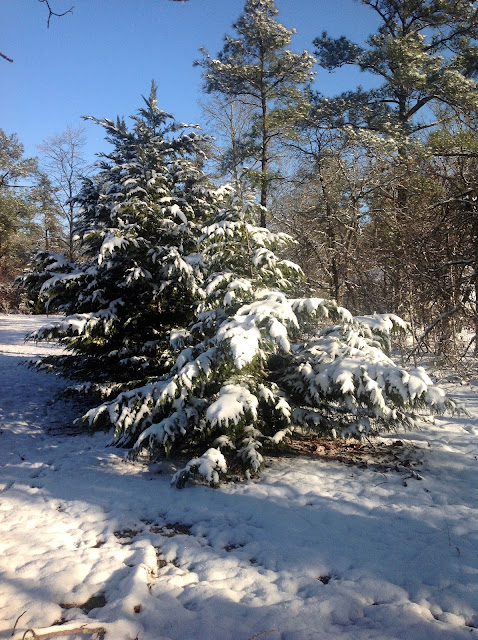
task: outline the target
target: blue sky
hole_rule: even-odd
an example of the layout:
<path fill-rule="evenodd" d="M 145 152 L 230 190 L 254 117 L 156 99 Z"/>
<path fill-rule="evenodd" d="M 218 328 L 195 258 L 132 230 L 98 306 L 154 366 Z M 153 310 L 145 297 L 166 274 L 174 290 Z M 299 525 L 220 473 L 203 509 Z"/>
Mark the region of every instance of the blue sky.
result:
<path fill-rule="evenodd" d="M 201 70 L 192 64 L 199 55 L 198 50 L 202 45 L 214 56 L 221 48 L 224 34 L 232 31 L 232 24 L 242 12 L 245 0 L 191 0 L 183 3 L 164 0 L 51 0 L 52 6 L 60 13 L 75 4 L 74 12 L 61 18 L 53 18 L 48 30 L 46 6 L 35 0 L 0 0 L 0 51 L 14 59 L 13 65 L 0 59 L 1 96 L 0 101 L 0 127 L 8 133 L 17 133 L 28 155 L 37 155 L 36 146 L 45 138 L 61 132 L 68 126 L 80 126 L 82 114 L 113 118 L 133 114 L 141 103 L 141 94 L 147 94 L 153 78 L 158 84 L 160 106 L 182 121 L 199 123 L 203 120 L 198 102 L 201 96 Z M 291 43 L 292 51 L 313 50 L 312 40 L 324 30 L 335 36 L 345 34 L 359 42 L 375 29 L 374 12 L 353 0 L 276 0 L 280 21 L 288 27 L 294 27 L 298 30 Z M 327 95 L 333 95 L 364 80 L 348 69 L 332 74 L 317 68 L 316 88 Z M 105 147 L 102 128 L 90 123 L 84 123 L 88 140 L 87 153 L 89 157 Z"/>

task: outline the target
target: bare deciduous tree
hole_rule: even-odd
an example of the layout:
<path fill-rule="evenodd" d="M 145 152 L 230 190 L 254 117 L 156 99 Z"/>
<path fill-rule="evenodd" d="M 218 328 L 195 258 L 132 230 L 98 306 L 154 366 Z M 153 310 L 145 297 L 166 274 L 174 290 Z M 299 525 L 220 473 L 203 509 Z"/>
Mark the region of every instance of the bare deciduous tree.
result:
<path fill-rule="evenodd" d="M 257 168 L 253 160 L 249 158 L 248 147 L 248 133 L 251 127 L 251 111 L 255 108 L 244 99 L 234 96 L 226 96 L 218 92 L 213 92 L 201 104 L 206 120 L 206 124 L 213 133 L 215 142 L 213 146 L 213 154 L 214 172 L 217 177 L 232 180 L 241 193 L 243 186 L 247 185 L 247 174 L 250 167 Z"/>
<path fill-rule="evenodd" d="M 72 261 L 74 257 L 74 229 L 76 221 L 76 206 L 73 197 L 78 193 L 82 179 L 86 175 L 88 168 L 83 152 L 86 141 L 84 129 L 80 127 L 67 127 L 67 129 L 59 134 L 48 138 L 38 147 L 41 155 L 42 166 L 47 174 L 55 191 L 55 199 L 62 212 L 66 230 L 68 260 Z"/>

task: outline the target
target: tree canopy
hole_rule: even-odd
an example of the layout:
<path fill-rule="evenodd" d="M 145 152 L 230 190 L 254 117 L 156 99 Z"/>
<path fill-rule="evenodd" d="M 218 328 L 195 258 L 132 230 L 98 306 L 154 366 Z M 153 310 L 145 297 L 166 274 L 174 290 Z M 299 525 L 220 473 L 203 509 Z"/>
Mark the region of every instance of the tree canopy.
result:
<path fill-rule="evenodd" d="M 337 125 L 348 124 L 391 136 L 408 136 L 434 126 L 426 107 L 438 103 L 461 109 L 476 111 L 478 107 L 478 92 L 474 78 L 478 70 L 478 8 L 475 1 L 461 0 L 451 2 L 440 0 L 362 0 L 380 19 L 379 29 L 367 39 L 366 46 L 361 46 L 344 37 L 332 38 L 325 32 L 314 40 L 319 64 L 327 70 L 333 70 L 345 65 L 354 65 L 378 78 L 381 83 L 377 88 L 366 90 L 359 88 L 342 94 L 333 100 L 318 100 L 318 113 L 330 114 Z"/>

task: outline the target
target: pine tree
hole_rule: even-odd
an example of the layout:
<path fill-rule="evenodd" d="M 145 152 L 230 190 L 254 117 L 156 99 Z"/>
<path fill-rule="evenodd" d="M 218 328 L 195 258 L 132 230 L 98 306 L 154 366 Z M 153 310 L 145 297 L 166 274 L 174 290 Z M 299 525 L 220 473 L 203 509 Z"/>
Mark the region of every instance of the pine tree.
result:
<path fill-rule="evenodd" d="M 20 299 L 19 292 L 12 287 L 14 279 L 28 263 L 29 251 L 38 247 L 38 226 L 35 222 L 35 209 L 32 202 L 30 182 L 38 177 L 37 162 L 36 158 L 24 158 L 24 148 L 16 134 L 7 135 L 4 131 L 0 129 L 0 308 L 7 312 L 13 307 L 18 306 Z"/>
<path fill-rule="evenodd" d="M 24 286 L 52 311 L 56 310 L 66 314 L 65 319 L 53 326 L 43 328 L 33 335 L 33 339 L 59 339 L 77 354 L 69 364 L 75 363 L 82 376 L 94 370 L 100 378 L 123 381 L 140 380 L 153 372 L 162 371 L 168 359 L 169 348 L 164 341 L 169 331 L 190 321 L 201 291 L 202 266 L 196 252 L 199 220 L 208 213 L 212 194 L 199 167 L 205 138 L 196 132 L 184 132 L 185 125 L 174 122 L 171 116 L 158 108 L 154 83 L 145 105 L 133 119 L 134 126 L 130 131 L 124 120 L 93 120 L 105 129 L 114 150 L 102 157 L 99 174 L 86 180 L 77 199 L 81 209 L 81 222 L 77 230 L 81 249 L 81 261 L 71 264 L 61 257 L 42 252 L 37 257 L 37 268 L 23 279 Z"/>
<path fill-rule="evenodd" d="M 276 20 L 278 12 L 274 0 L 247 0 L 243 13 L 233 26 L 237 33 L 237 37 L 225 36 L 225 45 L 216 59 L 211 59 L 205 50 L 203 59 L 199 64 L 204 68 L 205 92 L 217 92 L 228 97 L 241 97 L 245 99 L 254 117 L 251 123 L 250 137 L 253 150 L 241 151 L 260 160 L 261 169 L 259 175 L 261 211 L 261 226 L 265 226 L 265 211 L 267 207 L 273 156 L 273 144 L 277 137 L 289 131 L 306 104 L 300 87 L 310 81 L 313 76 L 312 67 L 316 60 L 305 51 L 299 54 L 291 52 L 287 48 L 295 31 L 288 29 Z"/>
<path fill-rule="evenodd" d="M 442 271 L 433 240 L 433 214 L 440 210 L 441 186 L 432 176 L 433 147 L 427 144 L 427 137 L 460 112 L 475 120 L 478 104 L 476 73 L 478 66 L 478 10 L 476 2 L 440 0 L 362 0 L 379 21 L 379 26 L 362 47 L 345 37 L 332 38 L 325 32 L 314 41 L 319 64 L 330 71 L 352 64 L 377 82 L 372 89 L 357 88 L 330 99 L 315 95 L 311 116 L 312 126 L 345 129 L 363 149 L 364 158 L 371 157 L 379 170 L 371 180 L 371 187 L 361 203 L 361 210 L 367 213 L 368 221 L 362 227 L 363 253 L 369 256 L 365 277 L 358 278 L 375 308 L 387 309 L 405 316 L 418 327 L 422 322 L 426 325 L 433 320 L 425 317 L 432 308 L 437 317 L 444 313 L 437 303 L 453 295 L 449 286 L 442 287 Z M 437 277 L 435 282 L 429 281 L 433 271 Z"/>
<path fill-rule="evenodd" d="M 406 139 L 436 125 L 426 108 L 438 103 L 474 112 L 478 107 L 478 92 L 474 77 L 478 68 L 478 10 L 475 3 L 467 0 L 362 0 L 362 4 L 371 8 L 381 21 L 378 31 L 369 37 L 364 48 L 343 37 L 331 39 L 326 32 L 314 40 L 319 64 L 330 72 L 344 65 L 353 65 L 379 79 L 382 84 L 371 90 L 358 89 L 329 100 L 317 96 L 317 118 L 328 116 L 337 126 L 352 125 L 388 137 L 398 139 L 400 149 L 406 154 L 404 146 Z"/>

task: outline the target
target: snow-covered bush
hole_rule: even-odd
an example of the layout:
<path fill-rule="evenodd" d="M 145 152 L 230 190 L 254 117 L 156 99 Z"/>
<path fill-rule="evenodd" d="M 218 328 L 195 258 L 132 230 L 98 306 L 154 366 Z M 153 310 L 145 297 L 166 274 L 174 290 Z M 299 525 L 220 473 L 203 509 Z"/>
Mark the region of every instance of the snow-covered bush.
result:
<path fill-rule="evenodd" d="M 423 369 L 408 371 L 394 364 L 387 354 L 392 331 L 406 329 L 406 324 L 396 316 L 382 315 L 369 318 L 356 318 L 333 302 L 318 298 L 295 298 L 288 295 L 301 273 L 296 265 L 277 257 L 276 250 L 291 240 L 284 234 L 277 234 L 253 224 L 256 206 L 232 202 L 230 207 L 220 212 L 203 230 L 201 245 L 203 260 L 210 272 L 203 285 L 205 297 L 199 306 L 196 320 L 186 330 L 170 333 L 172 347 L 177 349 L 176 361 L 168 373 L 137 388 L 128 390 L 88 412 L 85 418 L 90 425 L 115 426 L 115 443 L 133 446 L 133 451 L 177 448 L 195 453 L 194 458 L 173 479 L 180 486 L 189 475 L 201 475 L 213 483 L 227 468 L 258 472 L 262 464 L 264 450 L 278 446 L 297 431 L 309 430 L 331 436 L 361 436 L 413 425 L 415 410 L 426 408 L 441 412 L 448 402 L 443 391 L 436 388 Z"/>

